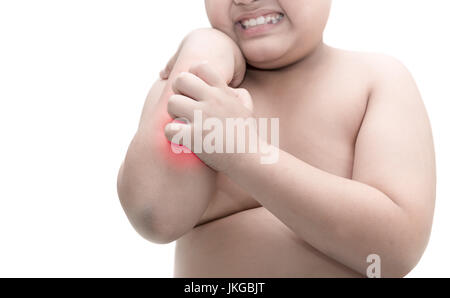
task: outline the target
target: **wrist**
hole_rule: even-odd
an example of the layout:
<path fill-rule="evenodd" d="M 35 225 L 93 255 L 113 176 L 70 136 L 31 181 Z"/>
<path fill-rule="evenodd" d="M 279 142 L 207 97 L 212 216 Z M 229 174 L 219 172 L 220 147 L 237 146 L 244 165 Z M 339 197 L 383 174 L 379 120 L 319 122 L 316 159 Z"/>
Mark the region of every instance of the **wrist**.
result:
<path fill-rule="evenodd" d="M 251 152 L 247 151 L 244 153 L 239 153 L 227 154 L 223 161 L 227 164 L 222 166 L 221 172 L 228 176 L 233 176 L 240 175 L 246 172 L 259 169 L 263 167 L 272 165 L 278 162 L 280 154 L 279 148 L 270 144 L 263 139 L 258 138 L 258 147 L 256 152 Z"/>

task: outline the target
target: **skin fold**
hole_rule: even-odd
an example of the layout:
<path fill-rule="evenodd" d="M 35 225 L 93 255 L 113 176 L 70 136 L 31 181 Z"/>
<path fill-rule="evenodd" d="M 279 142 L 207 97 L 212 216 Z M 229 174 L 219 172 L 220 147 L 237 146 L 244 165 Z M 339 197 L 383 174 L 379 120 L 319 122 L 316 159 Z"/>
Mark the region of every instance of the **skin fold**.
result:
<path fill-rule="evenodd" d="M 132 141 L 118 176 L 118 193 L 123 207 L 131 223 L 144 238 L 156 243 L 168 243 L 176 240 L 175 277 L 360 277 L 366 274 L 368 254 L 378 254 L 382 260 L 381 273 L 383 277 L 403 277 L 417 264 L 427 245 L 433 218 L 436 180 L 435 160 L 431 127 L 418 89 L 408 70 L 397 60 L 383 55 L 344 51 L 325 45 L 322 39 L 331 5 L 330 0 L 220 0 L 205 0 L 205 6 L 212 28 L 194 30 L 187 36 L 150 91 L 144 106 L 138 131 Z M 194 131 L 193 110 L 223 121 L 227 118 L 276 117 L 280 119 L 279 161 L 269 165 L 260 164 L 261 153 L 251 154 L 193 153 L 177 155 L 170 151 L 172 137 L 182 130 Z M 282 22 L 253 35 L 244 31 L 237 20 L 261 12 L 283 13 Z M 187 119 L 189 123 L 172 123 L 177 116 Z"/>

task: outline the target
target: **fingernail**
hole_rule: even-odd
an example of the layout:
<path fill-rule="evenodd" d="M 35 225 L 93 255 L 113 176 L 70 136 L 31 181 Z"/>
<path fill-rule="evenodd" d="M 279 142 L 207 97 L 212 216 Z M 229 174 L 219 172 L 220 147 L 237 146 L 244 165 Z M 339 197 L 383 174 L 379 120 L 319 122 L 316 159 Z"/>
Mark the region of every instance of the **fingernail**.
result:
<path fill-rule="evenodd" d="M 190 121 L 186 118 L 177 118 L 175 119 L 174 119 L 172 123 L 188 124 L 189 122 Z"/>
<path fill-rule="evenodd" d="M 175 123 L 170 123 L 167 125 L 167 129 L 174 131 L 177 131 L 182 129 L 183 127 L 181 126 L 185 124 Z"/>

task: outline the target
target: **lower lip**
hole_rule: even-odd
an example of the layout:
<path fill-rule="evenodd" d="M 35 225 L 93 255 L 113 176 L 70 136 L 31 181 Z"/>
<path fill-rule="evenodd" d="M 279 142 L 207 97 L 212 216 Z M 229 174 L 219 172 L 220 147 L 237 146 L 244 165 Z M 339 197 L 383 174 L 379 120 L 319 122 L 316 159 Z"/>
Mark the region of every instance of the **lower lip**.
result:
<path fill-rule="evenodd" d="M 283 17 L 278 23 L 272 24 L 266 24 L 253 27 L 248 29 L 244 29 L 240 23 L 237 23 L 236 26 L 238 27 L 238 31 L 240 32 L 243 37 L 248 38 L 254 37 L 266 34 L 276 27 L 280 25 L 284 21 L 285 17 Z"/>

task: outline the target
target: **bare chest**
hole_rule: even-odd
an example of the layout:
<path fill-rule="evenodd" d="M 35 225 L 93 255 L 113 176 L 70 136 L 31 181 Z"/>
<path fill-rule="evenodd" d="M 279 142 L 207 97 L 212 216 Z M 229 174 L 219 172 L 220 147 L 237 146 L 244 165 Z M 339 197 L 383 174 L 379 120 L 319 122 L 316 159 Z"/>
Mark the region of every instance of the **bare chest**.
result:
<path fill-rule="evenodd" d="M 259 118 L 279 118 L 279 148 L 313 166 L 333 174 L 348 178 L 352 176 L 354 149 L 356 138 L 365 112 L 368 94 L 363 88 L 356 90 L 350 86 L 344 86 L 337 84 L 326 84 L 327 89 L 320 85 L 289 90 L 281 93 L 273 90 L 280 90 L 273 88 L 256 88 L 250 85 L 246 86 L 252 96 L 254 103 L 254 117 Z M 261 206 L 258 202 L 244 191 L 228 177 L 219 173 L 216 182 L 216 192 L 204 214 L 198 224 L 199 225 L 243 211 Z"/>

